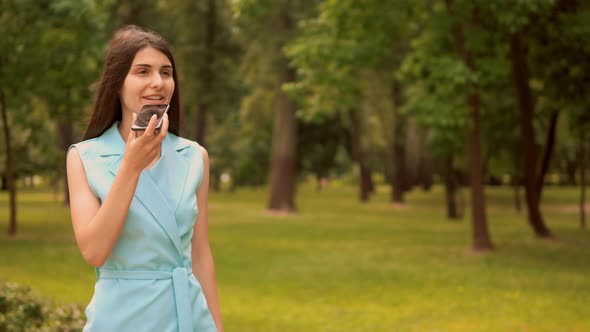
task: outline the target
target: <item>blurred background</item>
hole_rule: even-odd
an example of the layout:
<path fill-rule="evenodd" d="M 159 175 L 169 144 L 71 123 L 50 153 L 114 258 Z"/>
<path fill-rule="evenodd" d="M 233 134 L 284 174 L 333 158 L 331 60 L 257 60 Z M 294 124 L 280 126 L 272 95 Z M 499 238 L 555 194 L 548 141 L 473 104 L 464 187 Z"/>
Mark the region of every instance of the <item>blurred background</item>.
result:
<path fill-rule="evenodd" d="M 586 190 L 590 152 L 590 2 L 579 0 L 431 0 L 427 1 L 325 0 L 126 0 L 0 0 L 0 172 L 2 189 L 0 203 L 0 331 L 78 331 L 84 320 L 83 308 L 91 298 L 94 272 L 80 257 L 71 229 L 65 173 L 65 153 L 71 144 L 80 141 L 88 122 L 109 39 L 114 31 L 127 24 L 137 24 L 162 34 L 173 46 L 184 108 L 182 135 L 207 147 L 211 162 L 210 229 L 226 331 L 589 331 L 590 262 Z"/>

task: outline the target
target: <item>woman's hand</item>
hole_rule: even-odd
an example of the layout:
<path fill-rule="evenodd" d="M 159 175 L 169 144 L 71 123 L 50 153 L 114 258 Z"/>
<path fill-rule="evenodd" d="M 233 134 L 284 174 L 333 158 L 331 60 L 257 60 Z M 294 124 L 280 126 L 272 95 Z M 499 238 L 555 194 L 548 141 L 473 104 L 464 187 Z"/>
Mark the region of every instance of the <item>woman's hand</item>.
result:
<path fill-rule="evenodd" d="M 154 159 L 159 158 L 161 149 L 161 144 L 167 133 L 169 124 L 168 119 L 168 115 L 164 114 L 162 121 L 162 125 L 159 131 L 155 129 L 157 122 L 157 115 L 152 116 L 145 131 L 139 136 L 137 132 L 130 129 L 125 148 L 122 164 L 131 171 L 139 173 L 149 165 L 151 164 Z M 136 120 L 137 114 L 133 113 L 133 122 Z"/>

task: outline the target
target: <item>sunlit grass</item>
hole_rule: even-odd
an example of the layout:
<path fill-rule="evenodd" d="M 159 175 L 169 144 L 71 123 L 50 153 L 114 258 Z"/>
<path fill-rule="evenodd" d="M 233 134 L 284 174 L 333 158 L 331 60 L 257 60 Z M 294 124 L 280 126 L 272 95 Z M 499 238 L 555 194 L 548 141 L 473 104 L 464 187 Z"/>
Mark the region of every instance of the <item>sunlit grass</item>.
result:
<path fill-rule="evenodd" d="M 589 310 L 587 306 L 590 288 L 590 233 L 578 227 L 577 190 L 572 188 L 548 188 L 544 196 L 543 211 L 548 225 L 557 237 L 553 240 L 536 240 L 526 221 L 524 212 L 514 212 L 512 190 L 505 188 L 487 188 L 489 228 L 497 250 L 488 254 L 478 254 L 471 251 L 469 211 L 465 211 L 465 219 L 454 223 L 446 220 L 441 188 L 428 193 L 417 190 L 409 193 L 406 206 L 398 207 L 389 204 L 387 188 L 382 187 L 369 204 L 358 204 L 355 188 L 329 188 L 321 192 L 307 187 L 300 189 L 298 196 L 299 214 L 292 216 L 272 216 L 264 211 L 267 194 L 265 190 L 241 190 L 235 193 L 212 193 L 210 199 L 210 238 L 215 258 L 223 315 L 227 331 L 555 331 L 590 331 Z M 31 285 L 36 292 L 60 302 L 87 303 L 91 297 L 95 278 L 93 270 L 82 260 L 74 241 L 67 207 L 62 207 L 53 192 L 26 192 L 19 196 L 20 234 L 12 240 L 5 235 L 8 214 L 6 192 L 0 196 L 0 219 L 4 228 L 0 237 L 0 278 Z M 467 206 L 468 195 L 465 191 L 463 204 Z"/>

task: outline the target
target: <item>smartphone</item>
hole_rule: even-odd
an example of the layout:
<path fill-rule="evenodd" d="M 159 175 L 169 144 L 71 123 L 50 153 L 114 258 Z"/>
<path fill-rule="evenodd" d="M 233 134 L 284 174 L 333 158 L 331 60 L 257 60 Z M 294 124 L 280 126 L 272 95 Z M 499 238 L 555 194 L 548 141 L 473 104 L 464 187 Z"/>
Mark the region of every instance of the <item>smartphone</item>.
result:
<path fill-rule="evenodd" d="M 132 125 L 131 129 L 135 131 L 141 131 L 146 129 L 152 116 L 156 114 L 158 121 L 155 129 L 160 129 L 163 121 L 163 116 L 168 110 L 170 104 L 158 104 L 156 105 L 150 104 L 148 105 L 144 105 L 139 112 L 137 117 L 135 121 Z"/>

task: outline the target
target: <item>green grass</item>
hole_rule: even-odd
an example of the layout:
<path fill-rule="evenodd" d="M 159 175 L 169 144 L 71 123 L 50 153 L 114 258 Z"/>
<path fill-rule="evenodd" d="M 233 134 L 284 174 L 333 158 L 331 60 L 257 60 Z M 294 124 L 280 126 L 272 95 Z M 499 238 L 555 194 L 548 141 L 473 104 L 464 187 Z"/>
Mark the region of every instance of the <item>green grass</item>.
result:
<path fill-rule="evenodd" d="M 301 188 L 298 197 L 300 213 L 293 216 L 271 216 L 264 212 L 266 190 L 242 190 L 235 193 L 212 193 L 210 199 L 210 238 L 216 262 L 221 305 L 226 330 L 243 332 L 288 331 L 590 331 L 590 233 L 578 226 L 577 191 L 571 188 L 548 188 L 542 209 L 548 225 L 557 237 L 553 240 L 536 240 L 526 222 L 525 214 L 514 211 L 510 189 L 487 188 L 489 229 L 497 250 L 487 254 L 478 254 L 471 251 L 469 211 L 463 221 L 449 222 L 445 218 L 441 188 L 431 193 L 415 191 L 407 195 L 407 206 L 397 208 L 387 202 L 387 189 L 383 187 L 368 205 L 357 203 L 355 188 L 334 187 L 319 193 L 310 188 Z M 0 237 L 0 278 L 31 285 L 37 293 L 60 302 L 87 303 L 91 297 L 95 278 L 93 270 L 83 261 L 74 242 L 68 210 L 57 202 L 54 194 L 47 192 L 26 192 L 19 196 L 20 234 L 14 239 L 6 237 L 7 199 L 5 192 L 0 197 L 0 221 L 4 228 Z"/>

